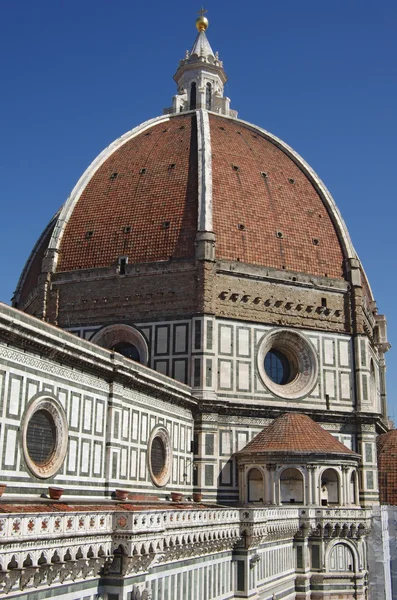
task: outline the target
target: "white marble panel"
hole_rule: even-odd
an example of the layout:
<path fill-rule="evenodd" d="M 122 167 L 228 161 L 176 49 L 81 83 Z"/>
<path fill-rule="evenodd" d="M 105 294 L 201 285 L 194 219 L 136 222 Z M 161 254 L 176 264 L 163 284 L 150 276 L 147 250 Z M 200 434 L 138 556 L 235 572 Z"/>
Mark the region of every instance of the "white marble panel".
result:
<path fill-rule="evenodd" d="M 340 377 L 341 387 L 341 399 L 344 400 L 349 400 L 351 397 L 350 381 L 350 377 L 349 373 L 341 373 Z"/>
<path fill-rule="evenodd" d="M 79 411 L 80 401 L 79 397 L 75 394 L 72 395 L 71 412 L 71 426 L 75 428 L 79 427 L 78 426 L 79 416 Z"/>
<path fill-rule="evenodd" d="M 139 474 L 140 479 L 145 479 L 146 477 L 146 453 L 145 453 L 141 451 L 140 454 Z"/>
<path fill-rule="evenodd" d="M 249 356 L 250 352 L 249 343 L 249 330 L 240 328 L 238 330 L 237 328 L 238 344 L 238 351 L 240 356 Z"/>
<path fill-rule="evenodd" d="M 222 454 L 230 455 L 232 454 L 231 441 L 231 432 L 229 431 L 224 431 L 226 432 L 221 432 L 221 448 Z"/>
<path fill-rule="evenodd" d="M 167 348 L 168 344 L 167 345 L 168 331 L 169 331 L 168 327 L 164 326 L 158 326 L 157 329 L 156 336 L 157 334 L 156 341 L 156 353 L 158 354 L 162 354 L 167 352 Z"/>
<path fill-rule="evenodd" d="M 122 448 L 121 453 L 120 473 L 121 476 L 123 477 L 127 476 L 127 448 Z"/>
<path fill-rule="evenodd" d="M 77 441 L 75 440 L 70 440 L 69 444 L 68 455 L 67 453 L 68 459 L 68 471 L 73 472 L 77 471 L 76 470 L 77 452 Z"/>
<path fill-rule="evenodd" d="M 231 365 L 230 361 L 220 361 L 220 387 L 223 388 L 230 389 L 231 387 Z"/>
<path fill-rule="evenodd" d="M 242 391 L 246 391 L 249 390 L 250 386 L 249 375 L 250 377 L 250 370 L 249 366 L 251 366 L 247 363 L 243 363 L 239 362 L 238 364 L 237 362 L 238 376 L 238 389 Z"/>
<path fill-rule="evenodd" d="M 129 410 L 124 409 L 122 412 L 122 437 L 124 438 L 128 438 L 129 430 Z"/>
<path fill-rule="evenodd" d="M 20 379 L 12 378 L 10 376 L 10 390 L 8 412 L 13 415 L 18 415 L 19 411 L 20 395 L 22 382 Z"/>
<path fill-rule="evenodd" d="M 67 392 L 65 391 L 58 391 L 57 395 L 58 399 L 65 410 L 66 410 L 67 406 Z M 28 395 L 29 393 L 29 388 L 28 390 Z M 29 398 L 29 395 L 28 396 Z"/>
<path fill-rule="evenodd" d="M 324 339 L 324 362 L 326 365 L 330 365 L 334 366 L 335 364 L 334 342 L 334 340 L 326 339 Z"/>
<path fill-rule="evenodd" d="M 178 458 L 175 456 L 173 456 L 173 460 L 172 477 L 173 482 L 176 483 L 178 482 Z"/>
<path fill-rule="evenodd" d="M 329 395 L 330 398 L 335 398 L 335 373 L 330 371 L 326 371 L 325 374 L 325 393 Z"/>
<path fill-rule="evenodd" d="M 248 437 L 246 433 L 239 432 L 237 435 L 237 451 L 239 451 L 242 449 L 247 445 L 248 441 Z"/>
<path fill-rule="evenodd" d="M 8 429 L 6 436 L 6 442 L 5 455 L 4 462 L 5 466 L 14 466 L 15 462 L 16 443 L 17 435 L 17 431 L 13 429 Z"/>
<path fill-rule="evenodd" d="M 96 430 L 99 434 L 103 432 L 104 410 L 104 404 L 101 402 L 97 402 L 96 405 Z"/>
<path fill-rule="evenodd" d="M 26 396 L 28 401 L 36 394 L 38 393 L 39 389 L 38 383 L 34 382 L 28 382 L 27 387 L 27 392 Z M 66 406 L 66 401 L 65 394 L 64 392 L 60 392 L 58 396 L 65 409 Z M 62 397 L 64 400 L 65 404 L 62 403 Z"/>
<path fill-rule="evenodd" d="M 185 428 L 181 423 L 180 430 L 180 450 L 184 452 L 185 450 Z"/>
<path fill-rule="evenodd" d="M 147 426 L 148 418 L 146 414 L 143 414 L 141 418 L 141 441 L 146 442 L 147 440 Z"/>
<path fill-rule="evenodd" d="M 232 328 L 229 326 L 220 326 L 220 352 L 223 353 L 230 354 L 232 351 Z"/>
<path fill-rule="evenodd" d="M 183 360 L 176 360 L 174 363 L 174 378 L 178 381 L 185 383 L 186 381 L 186 362 Z"/>
<path fill-rule="evenodd" d="M 133 449 L 131 452 L 131 460 L 130 471 L 132 479 L 136 479 L 137 477 L 137 450 Z"/>
<path fill-rule="evenodd" d="M 95 444 L 94 451 L 94 452 L 93 473 L 97 475 L 101 475 L 101 469 L 102 459 L 101 461 L 102 455 L 102 448 L 100 444 Z"/>
<path fill-rule="evenodd" d="M 92 406 L 92 400 L 88 398 L 85 399 L 84 408 L 84 424 L 83 428 L 88 431 L 92 430 L 91 429 Z"/>
<path fill-rule="evenodd" d="M 132 439 L 135 440 L 138 438 L 138 428 L 139 416 L 137 412 L 133 412 L 132 415 Z"/>
<path fill-rule="evenodd" d="M 187 346 L 186 348 L 187 342 L 187 326 L 185 325 L 177 325 L 174 330 L 175 334 L 175 352 L 186 352 L 187 350 Z"/>
<path fill-rule="evenodd" d="M 88 442 L 82 442 L 82 452 L 81 469 L 82 473 L 89 473 L 89 463 L 90 443 Z"/>
<path fill-rule="evenodd" d="M 340 366 L 349 366 L 349 343 L 348 341 L 340 340 L 339 343 L 339 362 Z"/>

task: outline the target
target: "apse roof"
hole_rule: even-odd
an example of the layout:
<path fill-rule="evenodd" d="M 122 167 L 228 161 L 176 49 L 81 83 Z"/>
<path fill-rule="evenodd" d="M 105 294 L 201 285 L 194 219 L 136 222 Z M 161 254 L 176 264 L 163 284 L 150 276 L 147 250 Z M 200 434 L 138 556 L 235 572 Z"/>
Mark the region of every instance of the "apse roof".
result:
<path fill-rule="evenodd" d="M 381 504 L 397 505 L 397 430 L 394 429 L 384 434 L 379 436 L 377 440 L 378 466 L 379 487 L 380 499 Z"/>
<path fill-rule="evenodd" d="M 336 439 L 336 438 L 306 415 L 298 413 L 286 413 L 274 420 L 272 424 L 266 427 L 250 442 L 237 454 L 242 455 L 256 453 L 320 454 L 327 454 L 350 455 L 353 457 L 359 456 Z"/>

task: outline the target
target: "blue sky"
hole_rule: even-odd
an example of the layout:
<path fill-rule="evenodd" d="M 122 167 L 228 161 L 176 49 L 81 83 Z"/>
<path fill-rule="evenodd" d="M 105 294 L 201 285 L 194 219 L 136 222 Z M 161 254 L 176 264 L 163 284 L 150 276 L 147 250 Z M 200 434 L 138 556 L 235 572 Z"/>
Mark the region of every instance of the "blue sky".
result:
<path fill-rule="evenodd" d="M 229 78 L 226 91 L 240 117 L 259 125 L 285 140 L 309 162 L 331 191 L 348 226 L 354 244 L 369 277 L 380 312 L 388 315 L 389 341 L 397 347 L 396 219 L 397 213 L 396 185 L 397 93 L 396 65 L 397 61 L 397 2 L 388 0 L 377 3 L 368 0 L 278 1 L 223 2 L 210 0 L 206 6 L 210 23 L 208 34 L 213 49 L 219 51 Z M 0 300 L 9 302 L 20 272 L 32 246 L 49 218 L 65 200 L 78 178 L 95 156 L 116 137 L 169 106 L 175 89 L 172 77 L 179 61 L 195 39 L 194 23 L 199 4 L 177 0 L 170 4 L 155 1 L 138 4 L 129 0 L 39 0 L 18 0 L 0 3 L 0 70 L 2 81 L 0 99 L 0 158 L 1 194 L 0 249 L 2 261 Z M 390 414 L 397 419 L 397 353 L 393 348 L 388 355 L 388 385 Z"/>

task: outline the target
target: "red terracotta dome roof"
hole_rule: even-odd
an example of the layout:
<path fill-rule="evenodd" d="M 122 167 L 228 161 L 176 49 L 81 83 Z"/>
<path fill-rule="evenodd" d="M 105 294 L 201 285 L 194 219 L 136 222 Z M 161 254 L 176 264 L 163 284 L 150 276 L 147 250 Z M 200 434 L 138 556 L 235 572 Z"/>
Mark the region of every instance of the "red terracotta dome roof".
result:
<path fill-rule="evenodd" d="M 155 125 L 122 145 L 106 160 L 89 181 L 75 206 L 62 238 L 57 272 L 112 266 L 119 256 L 128 256 L 130 264 L 166 260 L 170 258 L 194 258 L 194 244 L 197 227 L 197 200 L 198 194 L 196 117 L 192 114 Z"/>
<path fill-rule="evenodd" d="M 336 278 L 343 277 L 343 253 L 337 233 L 320 195 L 298 165 L 283 151 L 258 131 L 237 121 L 210 116 L 212 153 L 214 230 L 217 236 L 216 253 L 217 258 L 271 267 Z M 239 223 L 245 227 L 242 231 L 238 230 Z"/>
<path fill-rule="evenodd" d="M 397 505 L 397 430 L 394 429 L 378 437 L 377 442 L 378 464 L 380 503 L 382 504 Z"/>
<path fill-rule="evenodd" d="M 59 215 L 50 240 L 42 237 L 36 246 L 35 259 L 29 259 L 18 286 L 17 295 L 22 302 L 37 283 L 40 261 L 48 246 L 57 256 L 51 271 L 61 272 L 114 266 L 120 256 L 127 256 L 129 264 L 181 259 L 194 259 L 196 234 L 198 229 L 201 148 L 198 143 L 198 110 L 188 113 L 161 117 L 132 130 L 117 140 L 96 159 L 79 181 Z M 319 180 L 306 164 L 286 145 L 263 130 L 237 119 L 208 113 L 209 126 L 207 162 L 205 166 L 211 180 L 211 225 L 216 237 L 215 258 L 333 278 L 344 278 L 344 264 L 350 242 L 342 220 Z"/>
<path fill-rule="evenodd" d="M 350 455 L 353 457 L 359 456 L 343 444 L 309 417 L 303 414 L 295 413 L 286 413 L 274 420 L 272 424 L 265 428 L 250 442 L 238 454 L 259 453 L 270 453 L 307 454 L 327 454 Z"/>
<path fill-rule="evenodd" d="M 182 258 L 194 258 L 194 244 L 197 227 L 198 185 L 196 116 L 191 114 L 172 118 L 169 122 L 155 125 L 128 141 L 111 154 L 89 181 L 75 206 L 62 238 L 57 272 L 111 266 L 121 254 L 128 256 L 130 264 Z M 343 254 L 336 230 L 318 193 L 306 176 L 290 157 L 259 133 L 238 121 L 210 115 L 213 186 L 213 216 L 217 258 L 338 278 L 343 276 Z M 126 227 L 130 227 L 130 233 L 124 233 Z"/>

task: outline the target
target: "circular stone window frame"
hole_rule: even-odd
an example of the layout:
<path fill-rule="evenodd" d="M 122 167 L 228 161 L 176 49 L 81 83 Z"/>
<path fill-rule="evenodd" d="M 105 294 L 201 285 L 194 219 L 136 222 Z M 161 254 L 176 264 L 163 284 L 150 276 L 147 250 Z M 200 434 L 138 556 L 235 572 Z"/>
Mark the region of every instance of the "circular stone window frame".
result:
<path fill-rule="evenodd" d="M 47 395 L 34 398 L 27 407 L 23 416 L 21 424 L 21 442 L 25 463 L 30 472 L 39 479 L 48 479 L 54 476 L 61 468 L 67 453 L 68 443 L 68 426 L 66 414 L 63 407 L 58 400 Z M 55 435 L 54 451 L 48 460 L 42 465 L 37 464 L 30 456 L 27 443 L 27 434 L 29 423 L 33 415 L 39 411 L 44 411 L 48 413 L 53 422 Z"/>
<path fill-rule="evenodd" d="M 317 355 L 313 344 L 301 333 L 287 329 L 273 329 L 265 334 L 259 344 L 257 355 L 257 365 L 259 374 L 262 381 L 268 390 L 273 394 L 278 397 L 286 399 L 297 400 L 307 396 L 312 392 L 318 380 L 318 372 L 319 372 Z M 277 350 L 285 356 L 289 363 L 291 373 L 290 380 L 284 384 L 278 384 L 271 379 L 266 372 L 265 367 L 265 357 L 270 350 Z"/>
<path fill-rule="evenodd" d="M 120 343 L 129 343 L 137 348 L 140 358 L 139 364 L 148 365 L 149 353 L 148 344 L 143 334 L 133 326 L 125 324 L 113 324 L 102 327 L 94 334 L 90 340 L 90 342 L 105 348 L 110 349 Z"/>
<path fill-rule="evenodd" d="M 162 426 L 157 426 L 151 432 L 148 443 L 147 462 L 150 475 L 152 481 L 156 487 L 162 488 L 166 486 L 170 479 L 172 470 L 172 461 L 173 457 L 171 439 L 168 430 Z M 164 467 L 160 475 L 155 475 L 152 468 L 151 459 L 152 446 L 153 442 L 156 437 L 159 437 L 164 445 L 165 451 Z"/>

